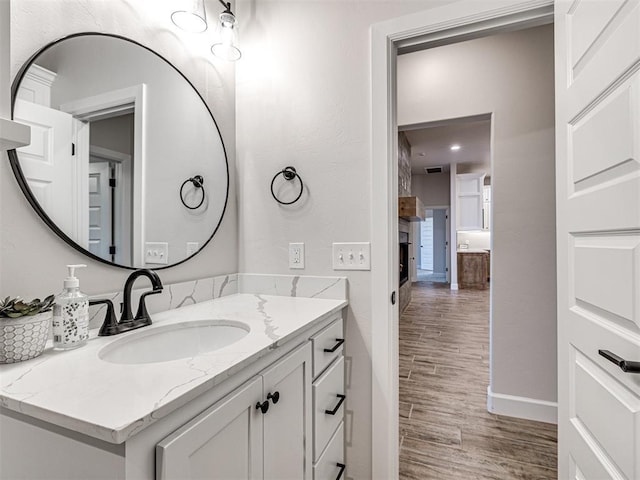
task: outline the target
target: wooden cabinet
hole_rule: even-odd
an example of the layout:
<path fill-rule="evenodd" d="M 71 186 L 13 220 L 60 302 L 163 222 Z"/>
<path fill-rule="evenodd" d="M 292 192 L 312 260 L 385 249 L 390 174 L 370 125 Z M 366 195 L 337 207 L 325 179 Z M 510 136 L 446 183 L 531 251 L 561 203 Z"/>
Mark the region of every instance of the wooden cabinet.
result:
<path fill-rule="evenodd" d="M 311 479 L 311 446 L 305 439 L 311 437 L 311 405 L 310 398 L 311 376 L 311 346 L 307 343 L 278 362 L 258 377 L 250 381 L 159 443 L 156 448 L 157 467 L 156 476 L 157 480 L 214 478 L 228 479 Z"/>
<path fill-rule="evenodd" d="M 466 288 L 485 289 L 489 287 L 490 257 L 489 252 L 467 252 L 461 253 L 457 253 L 458 273 L 458 280 L 459 288 Z"/>
<path fill-rule="evenodd" d="M 459 174 L 456 176 L 457 220 L 457 230 L 483 230 L 483 191 L 485 174 L 470 173 L 468 174 Z"/>

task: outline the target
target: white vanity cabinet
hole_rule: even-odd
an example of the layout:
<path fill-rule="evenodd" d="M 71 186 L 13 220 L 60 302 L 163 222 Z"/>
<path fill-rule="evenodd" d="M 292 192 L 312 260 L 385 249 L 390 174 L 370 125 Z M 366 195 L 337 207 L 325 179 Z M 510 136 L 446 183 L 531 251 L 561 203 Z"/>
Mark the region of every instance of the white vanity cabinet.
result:
<path fill-rule="evenodd" d="M 344 429 L 345 393 L 343 345 L 344 341 L 343 330 L 343 320 L 339 319 L 312 337 L 313 351 L 313 369 L 314 375 L 313 388 L 313 459 L 314 463 L 313 472 L 313 480 L 335 480 L 343 478 L 345 468 L 344 455 Z"/>
<path fill-rule="evenodd" d="M 304 440 L 311 435 L 310 395 L 311 377 L 311 346 L 307 343 L 285 357 L 256 378 L 251 380 L 159 443 L 156 448 L 156 476 L 157 480 L 217 478 L 222 479 L 311 479 L 310 444 Z"/>
<path fill-rule="evenodd" d="M 48 423 L 18 412 L 1 409 L 0 450 L 0 480 L 9 479 L 58 478 L 82 480 L 106 479 L 113 480 L 175 480 L 203 478 L 218 479 L 320 480 L 341 478 L 344 470 L 343 414 L 345 406 L 338 396 L 344 394 L 343 323 L 340 314 L 334 314 L 283 341 L 277 340 L 260 359 L 229 371 L 225 380 L 199 394 L 176 400 L 182 404 L 167 413 L 160 412 L 154 422 L 143 426 L 122 443 L 109 442 Z M 121 403 L 113 408 L 126 408 L 127 398 Z M 268 406 L 263 414 L 261 407 L 266 401 Z M 335 414 L 325 414 L 333 409 Z"/>

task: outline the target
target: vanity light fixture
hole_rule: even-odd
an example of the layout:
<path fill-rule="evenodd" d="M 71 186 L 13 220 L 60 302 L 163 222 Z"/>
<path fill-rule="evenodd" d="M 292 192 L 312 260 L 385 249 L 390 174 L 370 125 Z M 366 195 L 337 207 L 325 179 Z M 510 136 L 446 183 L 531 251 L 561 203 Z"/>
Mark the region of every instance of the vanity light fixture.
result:
<path fill-rule="evenodd" d="M 457 151 L 461 149 L 461 146 L 458 144 L 453 144 L 452 146 L 451 144 L 450 150 L 453 151 Z"/>
<path fill-rule="evenodd" d="M 203 32 L 207 29 L 207 25 L 204 4 L 204 0 L 182 0 L 183 9 L 175 11 L 171 14 L 171 19 L 174 24 L 183 30 L 194 33 L 199 33 Z"/>
<path fill-rule="evenodd" d="M 237 46 L 237 24 L 236 19 L 231 10 L 231 6 L 230 2 L 219 1 L 226 9 L 220 14 L 218 24 L 216 30 L 216 43 L 212 45 L 211 50 L 216 57 L 229 61 L 237 61 L 241 56 L 241 52 Z"/>

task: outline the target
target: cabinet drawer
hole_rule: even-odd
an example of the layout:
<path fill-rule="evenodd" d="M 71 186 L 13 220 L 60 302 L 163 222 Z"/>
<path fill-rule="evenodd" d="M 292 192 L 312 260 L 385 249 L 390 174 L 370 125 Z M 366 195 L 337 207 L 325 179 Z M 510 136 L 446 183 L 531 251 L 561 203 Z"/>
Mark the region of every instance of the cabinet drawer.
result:
<path fill-rule="evenodd" d="M 314 431 L 314 449 L 313 453 L 314 461 L 318 459 L 324 450 L 329 440 L 342 420 L 344 416 L 345 401 L 344 396 L 344 357 L 340 357 L 313 385 Z"/>
<path fill-rule="evenodd" d="M 337 480 L 345 478 L 344 465 L 344 424 L 340 423 L 339 427 L 331 439 L 328 446 L 313 468 L 313 480 Z"/>
<path fill-rule="evenodd" d="M 343 323 L 343 319 L 339 319 L 311 338 L 313 345 L 313 378 L 315 378 L 327 368 L 335 358 L 342 354 L 343 349 L 342 342 L 344 342 Z"/>

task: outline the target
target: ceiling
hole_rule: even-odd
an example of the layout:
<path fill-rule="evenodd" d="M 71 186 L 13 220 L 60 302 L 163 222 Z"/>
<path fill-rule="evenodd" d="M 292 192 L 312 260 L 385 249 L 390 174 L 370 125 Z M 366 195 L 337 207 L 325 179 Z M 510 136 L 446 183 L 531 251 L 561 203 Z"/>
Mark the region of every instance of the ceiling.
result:
<path fill-rule="evenodd" d="M 410 129 L 400 128 L 406 135 L 411 145 L 411 158 L 412 174 L 425 174 L 424 167 L 441 166 L 445 167 L 444 171 L 449 171 L 448 166 L 454 163 L 458 165 L 459 172 L 484 171 L 489 175 L 491 164 L 490 159 L 491 119 L 486 119 L 471 121 L 460 121 L 432 126 L 409 127 Z M 458 151 L 452 151 L 450 147 L 457 144 L 461 147 Z"/>

